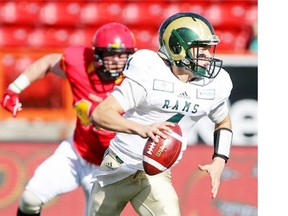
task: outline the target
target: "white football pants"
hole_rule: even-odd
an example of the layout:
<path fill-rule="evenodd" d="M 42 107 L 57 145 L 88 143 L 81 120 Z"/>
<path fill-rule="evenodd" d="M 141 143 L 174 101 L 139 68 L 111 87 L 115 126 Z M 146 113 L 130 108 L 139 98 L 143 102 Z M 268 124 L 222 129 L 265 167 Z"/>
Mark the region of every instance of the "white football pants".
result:
<path fill-rule="evenodd" d="M 99 168 L 98 166 L 90 164 L 77 154 L 72 144 L 72 140 L 67 140 L 62 142 L 52 155 L 48 158 L 41 164 L 38 167 L 35 171 L 33 177 L 29 181 L 26 187 L 25 186 L 25 190 L 30 192 L 25 194 L 31 194 L 31 192 L 39 198 L 43 205 L 55 197 L 64 193 L 70 192 L 76 189 L 80 186 L 83 188 L 85 195 L 87 204 L 88 199 L 92 186 L 91 177 L 92 179 L 92 171 Z M 29 213 L 34 213 L 32 212 L 26 212 L 35 209 L 35 198 L 34 202 L 23 194 L 20 201 L 19 207 L 22 211 Z M 28 207 L 31 203 L 31 208 Z M 86 207 L 85 212 L 88 211 Z"/>

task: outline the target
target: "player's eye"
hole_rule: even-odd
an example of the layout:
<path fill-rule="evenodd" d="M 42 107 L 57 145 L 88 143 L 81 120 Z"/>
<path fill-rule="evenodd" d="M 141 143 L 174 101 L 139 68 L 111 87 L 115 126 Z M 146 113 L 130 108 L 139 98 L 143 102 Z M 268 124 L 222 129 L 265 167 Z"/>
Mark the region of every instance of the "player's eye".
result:
<path fill-rule="evenodd" d="M 206 55 L 202 53 L 203 54 L 199 54 L 198 53 L 197 58 L 205 58 L 206 56 Z"/>

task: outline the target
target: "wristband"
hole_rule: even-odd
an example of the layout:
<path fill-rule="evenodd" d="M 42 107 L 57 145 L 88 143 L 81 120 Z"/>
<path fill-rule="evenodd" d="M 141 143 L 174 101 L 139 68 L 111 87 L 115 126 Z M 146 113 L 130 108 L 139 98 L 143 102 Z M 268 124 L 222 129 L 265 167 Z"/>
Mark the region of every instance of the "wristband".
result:
<path fill-rule="evenodd" d="M 214 131 L 214 153 L 212 157 L 213 160 L 216 157 L 220 157 L 224 159 L 226 164 L 229 158 L 230 150 L 232 142 L 233 133 L 232 130 L 231 130 L 227 128 L 221 128 Z"/>
<path fill-rule="evenodd" d="M 31 84 L 30 83 L 30 82 L 26 75 L 22 74 L 15 80 L 10 84 L 8 88 L 14 92 L 18 94 L 22 91 Z"/>

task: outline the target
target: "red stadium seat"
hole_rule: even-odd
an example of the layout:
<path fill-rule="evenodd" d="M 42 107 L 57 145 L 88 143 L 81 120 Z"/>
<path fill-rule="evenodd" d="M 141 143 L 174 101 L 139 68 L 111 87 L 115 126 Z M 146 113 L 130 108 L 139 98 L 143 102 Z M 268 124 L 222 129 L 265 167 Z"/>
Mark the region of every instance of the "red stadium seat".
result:
<path fill-rule="evenodd" d="M 61 2 L 63 1 L 56 2 L 53 1 L 43 4 L 39 14 L 39 20 L 42 24 L 46 25 L 59 26 L 72 26 L 76 27 L 78 25 L 79 27 L 79 16 L 81 9 L 81 3 L 75 2 Z"/>
<path fill-rule="evenodd" d="M 169 16 L 177 12 L 184 11 L 191 11 L 202 14 L 208 18 L 212 23 L 216 31 L 220 34 L 222 42 L 219 46 L 219 50 L 229 50 L 233 51 L 247 48 L 246 44 L 251 34 L 252 25 L 257 23 L 258 8 L 257 7 L 257 0 L 233 1 L 214 0 L 196 1 L 181 0 L 177 1 L 167 1 L 163 0 L 149 1 L 129 1 L 125 0 L 99 1 L 88 1 L 84 0 L 74 1 L 21 1 L 11 0 L 13 1 L 0 2 L 0 47 L 13 47 L 17 48 L 21 47 L 44 48 L 63 48 L 68 45 L 78 45 L 83 44 L 90 46 L 93 35 L 98 27 L 103 24 L 110 22 L 122 22 L 132 29 L 135 34 L 138 48 L 158 49 L 158 29 L 160 24 Z"/>
<path fill-rule="evenodd" d="M 245 18 L 247 9 L 247 5 L 243 2 L 236 3 L 232 2 L 233 3 L 229 2 L 225 3 L 219 3 L 210 5 L 205 11 L 204 14 L 211 22 L 216 29 L 219 25 L 223 28 L 232 28 L 230 27 L 238 28 L 242 28 L 243 25 L 246 25 Z"/>
<path fill-rule="evenodd" d="M 17 26 L 13 27 L 4 27 L 0 28 L 0 47 L 20 47 L 28 45 L 26 44 L 27 40 L 30 30 L 30 28 L 24 27 L 20 27 Z"/>
<path fill-rule="evenodd" d="M 32 47 L 48 48 L 53 47 L 63 47 L 63 48 L 69 45 L 81 45 L 86 43 L 88 35 L 86 35 L 86 32 L 80 29 L 68 28 L 62 28 L 64 27 L 58 28 L 49 28 L 45 27 L 47 28 L 42 28 L 36 29 L 32 32 L 30 34 L 28 37 L 28 45 Z"/>
<path fill-rule="evenodd" d="M 137 38 L 136 45 L 138 49 L 150 49 L 156 51 L 158 50 L 158 32 L 156 29 L 150 28 L 131 28 L 132 32 L 134 33 L 136 38 Z"/>
<path fill-rule="evenodd" d="M 21 2 L 15 1 L 1 1 L 0 4 L 0 23 L 4 24 L 25 25 L 29 25 L 33 24 L 37 19 L 38 21 L 38 16 L 42 3 L 33 1 L 32 2 L 24 1 L 19 1 Z"/>
<path fill-rule="evenodd" d="M 245 20 L 248 25 L 253 26 L 256 22 L 257 24 L 258 18 L 258 9 L 257 5 L 252 5 L 248 7 L 246 13 Z"/>
<path fill-rule="evenodd" d="M 232 30 L 234 29 L 228 30 L 229 29 L 225 30 L 220 30 L 216 31 L 216 33 L 220 39 L 220 42 L 218 46 L 217 47 L 217 52 L 239 52 L 243 52 L 247 49 L 250 37 L 250 33 L 246 31 L 242 31 Z"/>

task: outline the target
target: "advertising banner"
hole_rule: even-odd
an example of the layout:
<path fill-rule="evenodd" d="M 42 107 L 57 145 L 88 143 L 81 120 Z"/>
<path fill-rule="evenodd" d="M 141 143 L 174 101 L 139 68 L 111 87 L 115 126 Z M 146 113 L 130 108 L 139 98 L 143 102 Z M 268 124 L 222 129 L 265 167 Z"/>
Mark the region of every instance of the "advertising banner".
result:
<path fill-rule="evenodd" d="M 222 176 L 220 188 L 216 199 L 211 199 L 211 184 L 209 176 L 206 172 L 200 172 L 197 166 L 210 162 L 213 148 L 206 145 L 189 146 L 183 156 L 183 159 L 173 168 L 172 175 L 172 180 L 179 198 L 182 216 L 257 216 L 257 180 L 258 176 L 257 171 L 257 146 L 244 147 L 233 146 L 231 152 L 231 157 L 227 164 Z M 57 149 L 58 143 L 0 143 L 0 215 L 6 216 L 15 215 L 20 196 L 27 182 L 31 177 L 37 166 Z M 59 215 L 64 216 L 72 215 L 75 216 L 82 216 L 84 211 L 84 195 L 82 189 L 78 189 L 70 193 L 65 194 L 54 199 L 44 206 L 41 216 Z M 137 216 L 129 204 L 122 215 Z"/>

